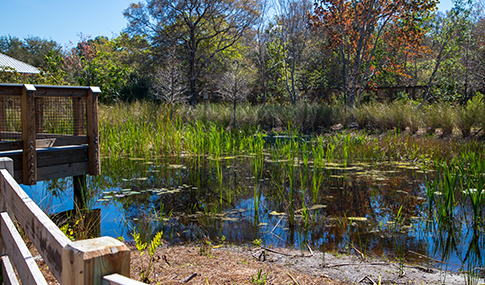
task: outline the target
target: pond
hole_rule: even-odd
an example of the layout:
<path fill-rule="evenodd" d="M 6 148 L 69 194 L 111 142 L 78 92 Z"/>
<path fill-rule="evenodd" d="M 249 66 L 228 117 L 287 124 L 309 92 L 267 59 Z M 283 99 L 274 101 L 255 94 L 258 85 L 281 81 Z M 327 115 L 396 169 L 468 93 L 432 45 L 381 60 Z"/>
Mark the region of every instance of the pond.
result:
<path fill-rule="evenodd" d="M 441 222 L 429 208 L 425 176 L 433 177 L 433 172 L 425 173 L 420 166 L 395 161 L 324 161 L 316 162 L 295 157 L 284 159 L 273 152 L 225 157 L 183 156 L 169 156 L 154 160 L 140 158 L 102 159 L 102 176 L 88 178 L 90 197 L 87 202 L 90 208 L 101 208 L 101 234 L 130 240 L 134 229 L 147 235 L 163 229 L 164 238 L 172 243 L 195 242 L 209 237 L 214 243 L 227 242 L 233 244 L 260 242 L 264 246 L 287 247 L 316 251 L 343 252 L 359 251 L 366 255 L 383 256 L 390 259 L 400 259 L 425 266 L 435 266 L 454 271 L 485 267 L 483 255 L 485 245 L 483 228 L 473 225 L 471 204 L 465 203 L 455 206 L 453 221 Z M 21 186 L 46 212 L 51 213 L 72 209 L 71 178 L 40 182 L 35 186 Z"/>

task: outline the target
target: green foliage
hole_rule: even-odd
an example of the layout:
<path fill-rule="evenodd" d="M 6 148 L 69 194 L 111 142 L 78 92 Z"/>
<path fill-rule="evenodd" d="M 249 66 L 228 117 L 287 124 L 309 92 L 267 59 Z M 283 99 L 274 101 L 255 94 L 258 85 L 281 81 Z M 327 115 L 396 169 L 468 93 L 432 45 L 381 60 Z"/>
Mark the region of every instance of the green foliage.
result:
<path fill-rule="evenodd" d="M 140 278 L 142 282 L 150 282 L 149 277 L 151 273 L 153 263 L 155 260 L 154 256 L 156 250 L 162 243 L 162 237 L 163 233 L 161 231 L 156 234 L 151 241 L 147 249 L 147 243 L 143 241 L 139 233 L 138 234 L 135 230 L 132 234 L 135 242 L 136 247 L 139 253 L 141 266 L 140 274 Z M 143 260 L 143 255 L 147 252 L 148 254 L 148 262 L 145 267 L 145 263 Z"/>
<path fill-rule="evenodd" d="M 268 274 L 266 274 L 262 275 L 262 269 L 259 269 L 257 274 L 256 276 L 252 275 L 251 278 L 251 284 L 262 285 L 268 284 L 267 283 Z"/>

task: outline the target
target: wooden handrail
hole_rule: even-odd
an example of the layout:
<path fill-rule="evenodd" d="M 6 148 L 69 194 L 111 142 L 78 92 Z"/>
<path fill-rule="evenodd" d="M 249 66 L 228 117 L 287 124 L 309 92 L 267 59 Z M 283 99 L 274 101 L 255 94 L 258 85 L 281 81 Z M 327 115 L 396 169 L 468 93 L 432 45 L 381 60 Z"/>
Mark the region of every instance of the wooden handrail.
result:
<path fill-rule="evenodd" d="M 62 284 L 102 284 L 104 276 L 117 273 L 128 277 L 114 280 L 128 280 L 121 283 L 107 283 L 111 284 L 142 284 L 128 278 L 130 274 L 130 249 L 123 243 L 111 237 L 104 237 L 72 242 L 47 216 L 28 196 L 16 182 L 10 172 L 13 172 L 13 161 L 8 158 L 0 158 L 0 165 L 0 180 L 0 205 L 1 215 L 0 227 L 1 239 L 6 243 L 1 252 L 6 253 L 11 257 L 18 271 L 23 271 L 22 284 L 46 284 L 44 279 L 39 279 L 39 272 L 35 262 L 26 249 L 25 245 L 21 245 L 22 240 L 11 220 L 15 218 L 43 258 L 55 278 Z M 9 275 L 9 258 L 1 258 L 6 262 L 3 268 L 4 276 Z M 13 244 L 21 244 L 14 248 Z"/>
<path fill-rule="evenodd" d="M 10 141 L 0 144 L 0 151 L 21 150 L 22 154 L 20 158 L 15 157 L 16 163 L 18 173 L 14 177 L 22 180 L 16 180 L 25 185 L 33 185 L 49 176 L 42 176 L 40 172 L 47 172 L 39 169 L 37 150 L 45 146 L 45 139 L 58 139 L 49 146 L 81 144 L 88 144 L 87 158 L 79 161 L 75 167 L 70 168 L 70 176 L 91 175 L 100 175 L 98 118 L 97 105 L 98 97 L 101 92 L 100 87 L 86 86 L 56 86 L 21 84 L 0 84 L 0 116 L 2 120 L 0 124 L 0 137 Z M 54 102 L 65 102 L 62 104 L 72 104 L 66 113 L 72 118 L 72 125 L 68 135 L 59 131 L 59 134 L 44 134 L 45 123 L 44 112 L 51 111 L 46 97 L 65 97 L 70 98 L 68 101 L 54 98 Z M 7 103 L 7 96 L 20 96 L 13 101 L 20 99 L 21 131 L 17 128 L 8 130 L 6 116 L 8 109 L 12 107 Z M 18 104 L 14 111 L 18 112 Z"/>

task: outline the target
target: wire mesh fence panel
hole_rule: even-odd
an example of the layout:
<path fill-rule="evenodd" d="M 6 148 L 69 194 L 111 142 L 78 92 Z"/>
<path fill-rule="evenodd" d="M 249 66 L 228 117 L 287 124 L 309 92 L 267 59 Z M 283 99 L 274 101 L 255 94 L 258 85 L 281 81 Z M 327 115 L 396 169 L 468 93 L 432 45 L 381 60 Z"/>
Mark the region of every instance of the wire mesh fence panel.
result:
<path fill-rule="evenodd" d="M 85 97 L 58 97 L 60 96 L 46 97 L 37 97 L 35 102 L 36 110 L 36 132 L 38 137 L 43 136 L 40 134 L 48 134 L 55 135 L 49 137 L 59 137 L 76 135 L 77 136 L 81 136 L 86 134 L 86 101 Z"/>
<path fill-rule="evenodd" d="M 0 96 L 0 140 L 5 141 L 19 141 L 22 139 L 21 136 L 22 127 L 21 118 L 21 96 Z"/>

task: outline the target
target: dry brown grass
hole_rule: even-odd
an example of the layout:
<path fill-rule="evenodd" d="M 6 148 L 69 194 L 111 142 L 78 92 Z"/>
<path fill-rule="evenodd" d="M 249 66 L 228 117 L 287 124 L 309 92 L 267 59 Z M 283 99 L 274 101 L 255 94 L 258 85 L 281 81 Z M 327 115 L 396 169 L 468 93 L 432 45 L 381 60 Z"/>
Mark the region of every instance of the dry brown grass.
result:
<path fill-rule="evenodd" d="M 195 246 L 178 246 L 170 247 L 164 246 L 158 248 L 155 254 L 156 259 L 150 279 L 150 284 L 251 284 L 251 276 L 257 276 L 258 270 L 262 269 L 262 275 L 267 274 L 267 284 L 293 284 L 308 285 L 312 284 L 333 285 L 337 285 L 342 284 L 323 276 L 316 276 L 295 270 L 287 266 L 278 265 L 270 260 L 263 262 L 258 260 L 252 256 L 253 252 L 252 248 L 241 246 L 236 247 L 230 246 L 213 249 L 210 255 L 203 256 L 198 253 L 199 249 Z M 136 249 L 133 246 L 131 256 L 131 278 L 137 280 L 140 278 L 140 258 Z M 48 284 L 59 284 L 50 272 L 41 258 L 36 261 L 47 280 Z M 187 282 L 182 281 L 196 272 L 198 274 Z"/>

